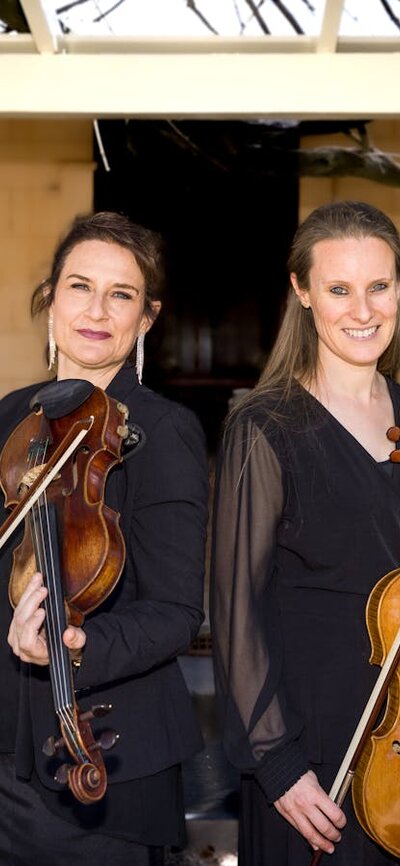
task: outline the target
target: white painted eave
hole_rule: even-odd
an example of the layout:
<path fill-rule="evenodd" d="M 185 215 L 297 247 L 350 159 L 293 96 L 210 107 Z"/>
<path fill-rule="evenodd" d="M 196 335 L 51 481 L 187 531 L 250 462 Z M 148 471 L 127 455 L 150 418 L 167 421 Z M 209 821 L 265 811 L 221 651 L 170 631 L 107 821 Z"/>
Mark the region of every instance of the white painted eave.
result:
<path fill-rule="evenodd" d="M 386 118 L 399 116 L 400 53 L 250 53 L 157 53 L 81 54 L 0 53 L 0 80 L 8 83 L 0 88 L 0 117 L 120 117 L 229 118 Z"/>
<path fill-rule="evenodd" d="M 317 53 L 321 52 L 338 53 L 400 53 L 400 37 L 340 37 L 335 40 L 335 49 L 331 50 L 333 36 L 322 31 L 319 38 L 304 35 L 255 37 L 221 37 L 223 36 L 172 38 L 163 37 L 95 36 L 63 35 L 59 36 L 56 43 L 57 47 L 52 53 L 65 54 L 142 54 L 146 53 L 157 54 L 171 53 L 176 54 L 236 54 Z M 0 56 L 4 54 L 47 53 L 40 50 L 37 43 L 31 34 L 20 34 L 11 33 L 0 35 Z"/>

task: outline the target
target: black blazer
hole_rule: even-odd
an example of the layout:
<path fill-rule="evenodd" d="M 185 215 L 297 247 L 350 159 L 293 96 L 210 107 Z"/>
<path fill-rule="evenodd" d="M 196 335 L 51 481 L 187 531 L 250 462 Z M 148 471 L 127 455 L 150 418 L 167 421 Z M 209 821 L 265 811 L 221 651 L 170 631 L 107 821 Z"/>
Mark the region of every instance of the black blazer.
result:
<path fill-rule="evenodd" d="M 109 472 L 106 490 L 106 503 L 120 514 L 121 527 L 126 543 L 126 563 L 119 583 L 105 603 L 86 618 L 84 626 L 87 637 L 82 663 L 75 680 L 79 705 L 83 710 L 97 703 L 111 703 L 113 708 L 108 718 L 92 723 L 94 732 L 112 726 L 119 734 L 119 740 L 111 752 L 104 754 L 109 782 L 126 780 L 156 773 L 183 760 L 202 747 L 201 736 L 190 698 L 176 659 L 190 645 L 202 621 L 204 551 L 207 515 L 207 467 L 204 437 L 197 419 L 186 409 L 138 385 L 133 368 L 127 365 L 117 375 L 107 390 L 109 395 L 128 405 L 131 420 L 145 432 L 145 444 Z M 35 764 L 41 782 L 49 788 L 59 789 L 53 778 L 57 765 L 65 760 L 65 756 L 48 759 L 42 752 L 43 741 L 50 735 L 58 732 L 47 668 L 21 664 L 19 711 L 16 755 L 17 773 L 29 779 Z M 29 410 L 29 402 L 38 385 L 12 393 L 0 403 L 2 439 Z M 10 659 L 10 686 L 15 676 L 15 660 Z M 4 568 L 9 558 L 5 553 L 0 566 L 5 581 Z"/>

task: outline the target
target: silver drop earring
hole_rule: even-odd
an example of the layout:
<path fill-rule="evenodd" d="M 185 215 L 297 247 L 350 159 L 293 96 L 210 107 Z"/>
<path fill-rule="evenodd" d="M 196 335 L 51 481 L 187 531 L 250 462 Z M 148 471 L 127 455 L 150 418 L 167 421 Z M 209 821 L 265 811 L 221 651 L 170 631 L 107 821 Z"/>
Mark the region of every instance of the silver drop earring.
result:
<path fill-rule="evenodd" d="M 55 341 L 53 334 L 53 317 L 52 313 L 49 313 L 48 320 L 48 370 L 51 371 L 55 363 L 56 355 L 56 349 L 57 349 Z"/>
<path fill-rule="evenodd" d="M 142 378 L 144 359 L 144 344 L 145 334 L 139 334 L 137 338 L 136 347 L 136 372 L 139 384 L 142 384 Z"/>

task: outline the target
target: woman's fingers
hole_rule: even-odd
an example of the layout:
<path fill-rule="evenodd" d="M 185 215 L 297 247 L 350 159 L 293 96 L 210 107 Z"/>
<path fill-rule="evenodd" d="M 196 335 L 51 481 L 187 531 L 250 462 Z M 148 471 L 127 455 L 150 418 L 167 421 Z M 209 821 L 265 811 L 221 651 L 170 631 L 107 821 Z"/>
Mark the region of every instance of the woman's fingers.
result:
<path fill-rule="evenodd" d="M 86 641 L 86 634 L 81 628 L 72 626 L 68 626 L 64 633 L 63 638 L 65 644 L 71 651 L 72 656 L 81 650 L 82 650 L 85 645 Z"/>
<path fill-rule="evenodd" d="M 275 806 L 280 814 L 288 820 L 307 840 L 315 850 L 320 849 L 327 853 L 334 853 L 334 843 L 340 842 L 341 837 L 340 830 L 345 826 L 346 820 L 344 813 L 328 796 L 319 785 L 317 778 L 313 772 L 309 771 L 276 802 Z"/>
<path fill-rule="evenodd" d="M 32 577 L 15 609 L 8 636 L 8 642 L 17 656 L 23 661 L 43 665 L 48 664 L 48 653 L 44 630 L 45 610 L 43 606 L 43 602 L 48 592 L 43 585 L 42 575 L 37 572 Z M 79 655 L 86 642 L 85 632 L 80 628 L 68 626 L 64 633 L 63 638 L 65 645 L 70 649 L 72 657 Z"/>
<path fill-rule="evenodd" d="M 8 642 L 14 652 L 22 661 L 31 662 L 43 665 L 48 663 L 47 647 L 43 629 L 45 614 L 42 604 L 47 594 L 47 590 L 43 585 L 41 573 L 35 573 L 26 588 L 14 612 L 8 635 Z"/>

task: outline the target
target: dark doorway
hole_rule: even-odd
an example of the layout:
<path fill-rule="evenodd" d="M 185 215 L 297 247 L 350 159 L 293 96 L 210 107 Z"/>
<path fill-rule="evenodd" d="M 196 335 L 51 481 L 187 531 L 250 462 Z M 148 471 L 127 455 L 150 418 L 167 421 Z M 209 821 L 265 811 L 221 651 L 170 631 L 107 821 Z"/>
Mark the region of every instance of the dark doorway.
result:
<path fill-rule="evenodd" d="M 193 408 L 200 417 L 207 434 L 210 451 L 214 452 L 222 420 L 234 390 L 251 387 L 256 381 L 275 336 L 285 301 L 287 286 L 286 261 L 290 242 L 297 225 L 298 203 L 298 181 L 294 172 L 287 169 L 298 146 L 298 128 L 296 124 L 230 121 L 100 121 L 101 136 L 111 171 L 106 171 L 100 153 L 96 153 L 95 208 L 121 210 L 134 220 L 161 232 L 167 242 L 168 284 L 163 313 L 146 342 L 145 383 Z"/>

